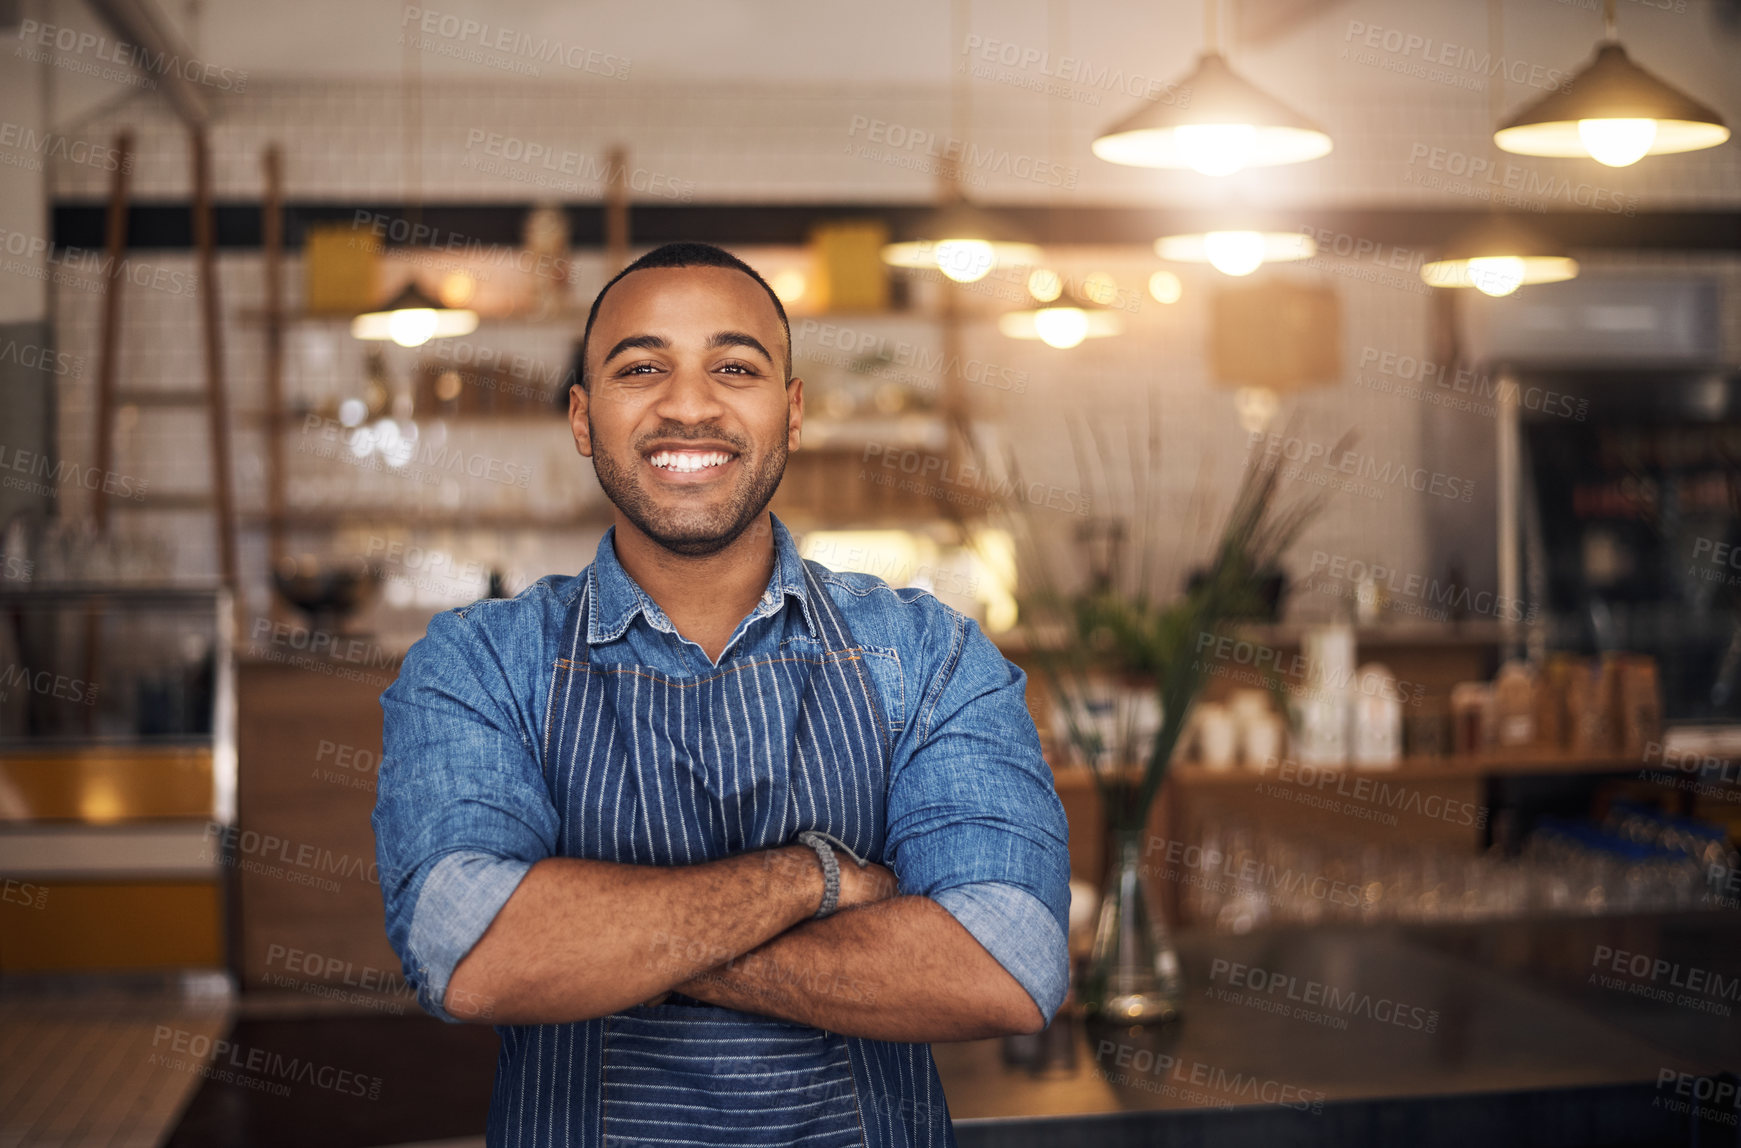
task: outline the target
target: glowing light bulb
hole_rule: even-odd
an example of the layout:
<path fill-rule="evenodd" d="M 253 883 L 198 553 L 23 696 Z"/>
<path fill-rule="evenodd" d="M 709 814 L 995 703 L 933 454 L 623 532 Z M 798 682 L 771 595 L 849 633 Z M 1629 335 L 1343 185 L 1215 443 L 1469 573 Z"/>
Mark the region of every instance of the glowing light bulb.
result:
<path fill-rule="evenodd" d="M 1069 349 L 1083 342 L 1088 333 L 1088 316 L 1082 309 L 1071 307 L 1053 307 L 1039 310 L 1034 319 L 1036 333 L 1044 343 L 1058 349 Z"/>
<path fill-rule="evenodd" d="M 792 267 L 776 273 L 770 284 L 775 294 L 783 304 L 792 304 L 802 299 L 807 289 L 807 279 L 803 272 Z"/>
<path fill-rule="evenodd" d="M 1217 176 L 1228 175 L 1245 168 L 1255 147 L 1257 128 L 1248 124 L 1185 124 L 1174 128 L 1175 139 L 1180 156 L 1188 166 L 1206 175 Z"/>
<path fill-rule="evenodd" d="M 1250 274 L 1264 262 L 1265 239 L 1260 233 L 1249 231 L 1232 232 L 1210 232 L 1204 238 L 1204 254 L 1212 266 L 1227 275 L 1238 277 Z"/>
<path fill-rule="evenodd" d="M 956 282 L 969 283 L 982 279 L 991 271 L 996 262 L 994 249 L 988 241 L 974 239 L 949 239 L 937 243 L 935 249 L 936 264 L 943 274 Z"/>
<path fill-rule="evenodd" d="M 1165 270 L 1158 270 L 1150 276 L 1148 287 L 1151 296 L 1158 302 L 1169 305 L 1178 301 L 1182 296 L 1182 283 L 1176 274 Z"/>
<path fill-rule="evenodd" d="M 476 279 L 468 273 L 456 270 L 446 275 L 443 279 L 438 290 L 439 297 L 444 306 L 451 308 L 463 307 L 472 300 L 476 290 Z"/>
<path fill-rule="evenodd" d="M 1057 271 L 1038 267 L 1030 273 L 1027 283 L 1029 293 L 1036 301 L 1049 302 L 1058 299 L 1062 292 L 1062 279 Z"/>
<path fill-rule="evenodd" d="M 1087 299 L 1103 306 L 1112 306 L 1118 301 L 1119 289 L 1116 279 L 1108 272 L 1093 272 L 1086 276 L 1082 283 L 1082 292 Z"/>
<path fill-rule="evenodd" d="M 1522 283 L 1525 275 L 1525 265 L 1523 259 L 1513 256 L 1477 257 L 1468 260 L 1468 276 L 1472 285 L 1485 294 L 1495 297 L 1503 297 L 1515 292 Z"/>
<path fill-rule="evenodd" d="M 1594 159 L 1607 166 L 1622 167 L 1635 163 L 1649 152 L 1657 133 L 1657 120 L 1646 118 L 1611 118 L 1607 119 L 1582 119 L 1578 121 L 1579 138 L 1584 147 Z"/>
<path fill-rule="evenodd" d="M 397 344 L 404 347 L 416 347 L 425 343 L 434 335 L 438 322 L 437 312 L 429 308 L 412 308 L 392 311 L 388 323 L 389 336 Z"/>

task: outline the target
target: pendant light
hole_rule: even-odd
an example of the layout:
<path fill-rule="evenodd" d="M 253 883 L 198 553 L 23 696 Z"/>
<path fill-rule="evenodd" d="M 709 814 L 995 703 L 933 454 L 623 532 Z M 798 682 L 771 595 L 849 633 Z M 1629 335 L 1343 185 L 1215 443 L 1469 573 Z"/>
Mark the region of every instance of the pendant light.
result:
<path fill-rule="evenodd" d="M 455 337 L 471 333 L 479 325 L 476 311 L 462 308 L 449 308 L 429 296 L 414 279 L 378 310 L 357 315 L 352 322 L 351 333 L 358 340 L 389 340 L 408 348 L 420 346 L 432 338 Z"/>
<path fill-rule="evenodd" d="M 1218 230 L 1209 232 L 1171 235 L 1155 240 L 1154 249 L 1159 258 L 1176 262 L 1207 263 L 1224 274 L 1234 277 L 1248 276 L 1265 263 L 1297 261 L 1314 257 L 1317 247 L 1311 236 L 1303 232 L 1262 232 L 1254 230 Z"/>
<path fill-rule="evenodd" d="M 1187 105 L 1149 100 L 1133 114 L 1109 128 L 1091 143 L 1093 154 L 1109 162 L 1155 168 L 1189 168 L 1211 176 L 1228 175 L 1248 167 L 1288 164 L 1319 158 L 1332 150 L 1332 139 L 1318 125 L 1235 73 L 1218 49 L 1217 0 L 1205 0 L 1205 48 L 1193 70 L 1175 85 L 1174 90 L 1191 93 Z"/>
<path fill-rule="evenodd" d="M 959 161 L 945 154 L 941 168 L 943 204 L 919 225 L 917 239 L 885 244 L 880 253 L 883 261 L 892 266 L 916 269 L 934 268 L 958 283 L 978 282 L 999 266 L 1031 266 L 1040 262 L 1042 251 L 1023 235 L 967 201 L 962 189 Z M 971 124 L 966 70 L 957 70 L 953 76 L 950 104 L 952 134 L 956 140 L 964 140 Z M 951 8 L 951 44 L 964 42 L 967 28 L 966 0 L 955 0 Z"/>
<path fill-rule="evenodd" d="M 1522 286 L 1570 280 L 1578 274 L 1578 263 L 1553 241 L 1514 219 L 1495 212 L 1446 244 L 1440 259 L 1422 265 L 1419 277 L 1430 286 L 1446 288 L 1474 288 L 1494 298 L 1510 295 Z M 1488 47 L 1490 59 L 1503 59 L 1502 0 L 1488 0 Z M 1495 117 L 1504 97 L 1502 71 L 1501 82 L 1490 87 L 1491 112 Z"/>
<path fill-rule="evenodd" d="M 1070 350 L 1090 338 L 1116 336 L 1124 331 L 1120 317 L 1104 305 L 1116 302 L 1120 290 L 1111 276 L 1103 272 L 1091 273 L 1072 286 L 1055 268 L 1036 266 L 1027 277 L 1027 292 L 1038 306 L 1002 313 L 998 318 L 998 332 L 1009 338 L 1040 341 L 1057 350 Z M 1046 50 L 1052 58 L 1064 58 L 1069 54 L 1066 0 L 1049 0 Z M 1068 144 L 1068 110 L 1061 100 L 1050 103 L 1048 142 L 1050 158 L 1065 154 Z M 1055 238 L 1062 190 L 1054 187 L 1047 213 L 1047 239 Z"/>
<path fill-rule="evenodd" d="M 478 314 L 470 308 L 449 308 L 424 291 L 414 275 L 407 284 L 379 308 L 353 317 L 351 335 L 360 340 L 390 340 L 406 348 L 421 346 L 432 338 L 455 337 L 471 333 L 478 325 Z M 405 125 L 406 201 L 411 234 L 415 234 L 421 219 L 421 90 L 419 58 L 408 41 L 403 58 Z"/>
<path fill-rule="evenodd" d="M 888 244 L 880 251 L 884 263 L 905 268 L 935 268 L 955 282 L 969 283 L 979 281 L 998 266 L 1032 266 L 1042 259 L 1042 250 L 1002 222 L 960 196 L 958 185 L 951 185 L 956 190 L 944 193 L 953 200 L 932 213 L 919 227 L 920 238 Z"/>
<path fill-rule="evenodd" d="M 1605 37 L 1592 62 L 1555 91 L 1527 107 L 1494 133 L 1495 143 L 1509 153 L 1554 157 L 1590 157 L 1610 167 L 1630 166 L 1646 155 L 1675 153 L 1714 147 L 1726 142 L 1731 134 L 1719 114 L 1633 62 L 1616 37 L 1615 0 L 1605 0 Z"/>
<path fill-rule="evenodd" d="M 1070 349 L 1090 338 L 1110 337 L 1123 333 L 1123 323 L 1118 313 L 1110 308 L 1118 299 L 1119 287 L 1109 274 L 1102 272 L 1091 273 L 1067 292 L 1064 278 L 1051 269 L 1041 268 L 1031 273 L 1028 280 L 1029 294 L 1042 306 L 1003 313 L 998 320 L 999 331 L 1008 338 L 1037 339 L 1056 349 Z"/>
<path fill-rule="evenodd" d="M 1457 288 L 1472 287 L 1494 298 L 1509 295 L 1521 286 L 1569 280 L 1577 275 L 1579 265 L 1551 241 L 1513 219 L 1496 216 L 1483 221 L 1448 244 L 1440 259 L 1423 265 L 1420 272 L 1423 282 L 1436 287 Z"/>
<path fill-rule="evenodd" d="M 1114 336 L 1122 333 L 1123 327 L 1118 315 L 1110 311 L 1071 301 L 1029 310 L 1006 312 L 998 317 L 998 329 L 1003 336 L 1019 339 L 1036 339 L 1056 349 L 1070 349 L 1082 343 L 1085 339 Z"/>

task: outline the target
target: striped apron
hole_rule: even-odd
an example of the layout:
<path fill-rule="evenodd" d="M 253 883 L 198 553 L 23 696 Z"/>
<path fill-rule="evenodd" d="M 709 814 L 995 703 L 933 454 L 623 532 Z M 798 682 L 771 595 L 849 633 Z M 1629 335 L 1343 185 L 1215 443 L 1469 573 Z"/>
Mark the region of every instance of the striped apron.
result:
<path fill-rule="evenodd" d="M 673 675 L 642 664 L 593 665 L 585 638 L 589 595 L 583 591 L 565 624 L 571 653 L 556 662 L 548 701 L 543 769 L 561 823 L 557 855 L 643 865 L 686 865 L 791 843 L 806 828 L 831 832 L 868 860 L 883 863 L 890 738 L 883 710 L 839 609 L 806 565 L 805 578 L 824 636 L 821 650 L 788 642 L 778 654 L 737 659 L 697 677 Z M 943 1148 L 956 1143 L 929 1044 L 875 1041 L 674 996 L 669 1001 L 570 1024 L 504 1026 L 486 1139 L 489 1146 L 572 1145 L 581 1148 L 802 1145 L 806 1148 Z M 670 938 L 685 946 L 708 939 Z"/>

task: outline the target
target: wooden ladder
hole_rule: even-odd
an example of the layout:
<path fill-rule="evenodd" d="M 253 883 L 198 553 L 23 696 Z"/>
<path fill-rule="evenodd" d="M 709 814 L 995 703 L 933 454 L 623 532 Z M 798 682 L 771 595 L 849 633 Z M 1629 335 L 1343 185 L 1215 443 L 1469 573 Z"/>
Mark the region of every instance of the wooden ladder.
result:
<path fill-rule="evenodd" d="M 237 534 L 231 456 L 231 437 L 222 352 L 221 313 L 215 255 L 216 239 L 212 205 L 209 143 L 203 127 L 190 131 L 194 188 L 192 219 L 197 252 L 197 293 L 200 303 L 205 386 L 183 390 L 147 390 L 117 386 L 120 313 L 125 276 L 124 265 L 128 242 L 129 179 L 133 142 L 130 132 L 118 133 L 115 146 L 120 160 L 113 176 L 108 207 L 106 240 L 108 280 L 104 297 L 96 389 L 94 429 L 94 460 L 99 476 L 113 474 L 115 417 L 118 406 L 169 408 L 205 408 L 210 463 L 210 492 L 206 494 L 154 495 L 117 504 L 118 509 L 210 509 L 214 510 L 220 583 L 235 594 L 238 582 Z M 92 519 L 100 535 L 108 533 L 111 505 L 105 480 L 93 492 Z"/>

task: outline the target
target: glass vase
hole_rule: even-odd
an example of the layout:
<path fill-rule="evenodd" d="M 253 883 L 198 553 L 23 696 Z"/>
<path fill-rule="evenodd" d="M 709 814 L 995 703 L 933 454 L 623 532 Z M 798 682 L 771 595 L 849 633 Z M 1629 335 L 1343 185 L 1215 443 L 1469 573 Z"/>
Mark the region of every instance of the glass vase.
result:
<path fill-rule="evenodd" d="M 1179 1017 L 1184 996 L 1179 957 L 1163 917 L 1153 908 L 1142 860 L 1142 830 L 1108 824 L 1106 829 L 1108 853 L 1096 933 L 1085 971 L 1082 996 L 1084 1014 L 1091 1019 L 1119 1025 L 1159 1025 Z"/>

